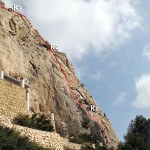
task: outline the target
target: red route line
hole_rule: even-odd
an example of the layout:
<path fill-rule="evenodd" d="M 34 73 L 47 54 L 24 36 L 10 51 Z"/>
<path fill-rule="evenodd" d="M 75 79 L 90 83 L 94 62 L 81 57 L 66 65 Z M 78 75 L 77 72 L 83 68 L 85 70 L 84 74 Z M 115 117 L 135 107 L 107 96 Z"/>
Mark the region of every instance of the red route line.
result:
<path fill-rule="evenodd" d="M 49 45 L 37 31 L 36 31 L 44 43 L 47 45 L 49 52 L 52 52 L 53 56 L 54 57 L 56 62 L 58 63 L 60 70 L 60 71 L 64 76 L 68 84 L 69 89 L 72 96 L 76 102 L 78 104 L 82 107 L 86 109 L 89 107 L 85 105 L 84 105 L 81 103 L 80 103 L 78 99 L 72 90 L 70 84 L 70 82 L 67 77 L 65 73 L 63 72 L 61 63 L 59 62 L 56 56 L 56 55 L 49 46 Z M 105 130 L 101 127 L 99 123 L 92 115 L 89 111 L 86 111 L 88 116 L 99 125 L 102 133 L 104 132 L 104 136 L 106 140 L 106 141 L 109 145 L 110 147 L 110 143 L 106 135 L 106 134 Z M 31 26 L 32 29 L 33 27 L 30 22 L 25 15 L 22 14 L 14 10 L 11 11 L 14 12 L 23 17 L 24 17 Z M 3 9 L 8 10 L 8 8 L 4 7 L 1 3 L 0 5 Z"/>

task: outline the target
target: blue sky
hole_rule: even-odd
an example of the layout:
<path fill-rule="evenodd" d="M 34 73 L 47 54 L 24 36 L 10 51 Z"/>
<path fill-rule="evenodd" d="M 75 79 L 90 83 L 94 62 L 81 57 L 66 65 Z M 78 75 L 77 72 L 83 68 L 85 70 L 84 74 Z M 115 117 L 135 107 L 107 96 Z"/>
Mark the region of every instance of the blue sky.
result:
<path fill-rule="evenodd" d="M 132 118 L 133 120 L 138 113 L 150 119 L 150 35 L 150 15 L 150 1 L 146 0 L 91 0 L 87 1 L 83 0 L 45 0 L 45 2 L 42 0 L 4 0 L 9 8 L 14 4 L 22 5 L 23 9 L 22 13 L 28 17 L 33 25 L 40 33 L 43 37 L 51 43 L 58 46 L 61 51 L 65 52 L 72 62 L 75 67 L 76 73 L 82 83 L 84 83 L 88 90 L 108 117 L 120 140 L 123 140 L 123 133 L 124 135 Z"/>

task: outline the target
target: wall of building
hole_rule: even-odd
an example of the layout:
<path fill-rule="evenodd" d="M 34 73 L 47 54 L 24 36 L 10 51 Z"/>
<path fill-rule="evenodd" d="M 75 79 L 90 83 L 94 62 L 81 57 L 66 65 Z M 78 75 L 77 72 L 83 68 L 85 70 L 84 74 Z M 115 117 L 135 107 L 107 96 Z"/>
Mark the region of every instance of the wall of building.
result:
<path fill-rule="evenodd" d="M 26 114 L 27 113 L 26 109 L 27 111 L 26 96 L 26 90 L 23 88 L 12 83 L 5 80 L 0 80 L 0 115 L 4 115 L 12 118 L 16 116 L 20 113 L 22 114 Z"/>

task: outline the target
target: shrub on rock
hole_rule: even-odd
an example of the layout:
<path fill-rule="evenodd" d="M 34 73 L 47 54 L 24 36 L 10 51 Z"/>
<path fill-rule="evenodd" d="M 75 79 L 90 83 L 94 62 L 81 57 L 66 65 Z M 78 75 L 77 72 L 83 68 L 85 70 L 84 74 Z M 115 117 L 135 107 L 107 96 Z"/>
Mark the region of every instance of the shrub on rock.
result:
<path fill-rule="evenodd" d="M 30 117 L 27 115 L 20 115 L 13 120 L 13 123 L 19 125 L 31 128 L 40 130 L 45 131 L 50 131 L 48 132 L 54 131 L 54 129 L 52 125 L 51 126 L 51 121 L 48 117 L 43 114 L 35 114 Z"/>

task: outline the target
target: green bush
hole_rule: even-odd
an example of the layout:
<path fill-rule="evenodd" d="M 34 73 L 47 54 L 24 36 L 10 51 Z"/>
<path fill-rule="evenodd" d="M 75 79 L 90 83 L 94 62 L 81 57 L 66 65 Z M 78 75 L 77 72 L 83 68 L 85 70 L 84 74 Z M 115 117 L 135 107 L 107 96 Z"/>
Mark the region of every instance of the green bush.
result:
<path fill-rule="evenodd" d="M 84 133 L 86 134 L 81 134 L 77 136 L 73 136 L 73 138 L 69 138 L 69 141 L 75 143 L 79 144 L 88 143 L 94 143 L 94 141 L 92 137 L 91 138 L 91 134 L 88 134 Z"/>
<path fill-rule="evenodd" d="M 86 86 L 82 83 L 80 84 L 82 88 L 83 87 Z"/>
<path fill-rule="evenodd" d="M 96 150 L 90 145 L 83 145 L 81 148 L 81 150 Z"/>
<path fill-rule="evenodd" d="M 26 137 L 21 137 L 18 132 L 15 132 L 14 130 L 4 127 L 0 125 L 0 150 L 49 150 L 51 149 L 47 149 L 37 145 L 36 143 L 30 142 L 28 138 Z"/>
<path fill-rule="evenodd" d="M 96 145 L 94 149 L 92 146 L 93 145 L 87 144 L 85 146 L 84 144 L 81 148 L 81 150 L 110 150 L 104 146 L 100 146 Z"/>
<path fill-rule="evenodd" d="M 46 131 L 54 131 L 54 129 L 52 125 L 51 126 L 51 122 L 48 117 L 47 117 L 43 114 L 35 114 L 33 115 L 32 116 L 32 117 L 27 116 L 29 115 L 20 115 L 13 120 L 13 123 L 19 125 L 35 129 Z"/>
<path fill-rule="evenodd" d="M 95 141 L 91 134 L 88 134 L 84 133 L 86 134 L 81 134 L 77 136 L 72 137 L 74 138 L 69 138 L 69 141 L 75 143 L 79 144 L 83 144 L 81 148 L 81 150 L 108 150 L 106 146 L 99 146 L 97 142 L 96 144 Z M 92 144 L 95 144 L 95 148 L 92 147 Z"/>

